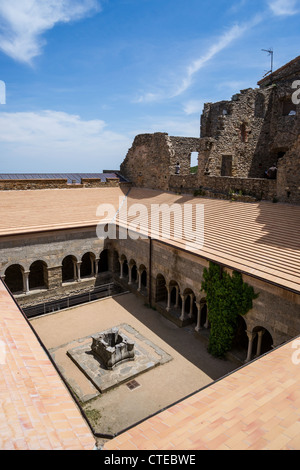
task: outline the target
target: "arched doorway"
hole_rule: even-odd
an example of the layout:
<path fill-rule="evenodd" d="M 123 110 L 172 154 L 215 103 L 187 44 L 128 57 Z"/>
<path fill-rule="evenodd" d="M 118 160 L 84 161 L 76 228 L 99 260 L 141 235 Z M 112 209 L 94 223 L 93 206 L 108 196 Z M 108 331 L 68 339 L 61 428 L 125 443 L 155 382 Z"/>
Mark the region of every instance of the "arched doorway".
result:
<path fill-rule="evenodd" d="M 22 266 L 17 264 L 8 267 L 5 272 L 5 282 L 11 293 L 15 294 L 22 293 L 24 292 L 23 277 L 24 270 Z"/>
<path fill-rule="evenodd" d="M 30 290 L 39 289 L 44 289 L 48 287 L 48 275 L 47 264 L 43 261 L 36 261 L 30 266 L 29 281 L 29 288 Z"/>

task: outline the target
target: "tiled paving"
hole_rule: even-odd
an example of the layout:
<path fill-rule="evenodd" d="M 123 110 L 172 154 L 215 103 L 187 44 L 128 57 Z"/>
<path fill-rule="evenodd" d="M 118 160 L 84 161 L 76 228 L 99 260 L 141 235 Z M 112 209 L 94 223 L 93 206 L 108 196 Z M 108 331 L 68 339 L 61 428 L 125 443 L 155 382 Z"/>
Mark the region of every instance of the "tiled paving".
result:
<path fill-rule="evenodd" d="M 300 450 L 300 364 L 292 363 L 295 343 L 291 342 L 240 369 L 194 395 L 144 422 L 105 444 L 104 450 L 217 450 Z"/>
<path fill-rule="evenodd" d="M 12 298 L 0 280 L 0 450 L 93 450 L 95 442 L 90 429 L 50 360 Z"/>

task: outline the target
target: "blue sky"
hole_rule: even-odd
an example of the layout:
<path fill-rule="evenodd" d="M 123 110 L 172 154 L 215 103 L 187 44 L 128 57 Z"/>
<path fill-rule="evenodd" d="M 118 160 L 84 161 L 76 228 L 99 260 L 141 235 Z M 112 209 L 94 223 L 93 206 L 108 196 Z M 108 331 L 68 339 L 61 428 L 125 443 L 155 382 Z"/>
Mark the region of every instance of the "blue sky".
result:
<path fill-rule="evenodd" d="M 170 135 L 200 136 L 200 116 L 204 103 L 228 99 L 242 88 L 256 87 L 257 82 L 270 69 L 270 58 L 262 49 L 274 48 L 274 69 L 299 56 L 300 32 L 300 0 L 214 0 L 64 0 L 0 0 L 0 78 L 6 85 L 6 103 L 0 105 L 0 144 L 1 172 L 98 172 L 104 169 L 118 169 L 136 135 L 141 133 L 166 132 Z"/>

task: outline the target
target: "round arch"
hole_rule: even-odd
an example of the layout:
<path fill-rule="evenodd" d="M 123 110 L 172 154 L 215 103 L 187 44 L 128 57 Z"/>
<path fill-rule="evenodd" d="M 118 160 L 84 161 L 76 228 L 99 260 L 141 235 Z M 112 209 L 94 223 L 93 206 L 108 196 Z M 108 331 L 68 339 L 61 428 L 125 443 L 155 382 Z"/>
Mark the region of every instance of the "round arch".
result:
<path fill-rule="evenodd" d="M 166 285 L 167 286 L 165 277 L 161 274 L 158 274 L 156 277 L 156 282 L 155 301 L 158 302 L 162 302 L 167 301 L 167 295 L 168 297 L 167 289 Z"/>
<path fill-rule="evenodd" d="M 75 281 L 77 278 L 77 258 L 73 255 L 68 255 L 63 259 L 62 264 L 62 282 L 66 282 Z"/>
<path fill-rule="evenodd" d="M 109 269 L 109 250 L 107 249 L 105 249 L 100 253 L 100 257 L 98 263 L 98 273 L 103 273 L 108 271 Z"/>
<path fill-rule="evenodd" d="M 6 268 L 4 275 L 5 277 L 5 282 L 11 293 L 15 294 L 24 292 L 24 283 L 23 279 L 24 271 L 24 267 L 18 264 L 14 264 Z"/>
<path fill-rule="evenodd" d="M 39 260 L 37 260 L 31 264 L 29 271 L 29 290 L 42 289 L 48 288 L 48 267 L 45 261 Z"/>
<path fill-rule="evenodd" d="M 82 278 L 93 277 L 95 272 L 95 254 L 92 252 L 87 252 L 82 256 L 81 260 L 80 273 L 80 277 Z"/>

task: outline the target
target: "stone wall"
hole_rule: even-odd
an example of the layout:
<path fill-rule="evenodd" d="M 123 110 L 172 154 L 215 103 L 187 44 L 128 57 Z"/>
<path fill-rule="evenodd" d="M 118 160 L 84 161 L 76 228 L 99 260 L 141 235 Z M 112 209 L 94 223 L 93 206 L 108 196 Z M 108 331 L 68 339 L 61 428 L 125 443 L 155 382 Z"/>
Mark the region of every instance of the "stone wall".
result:
<path fill-rule="evenodd" d="M 200 138 L 169 137 L 168 134 L 148 134 L 137 136 L 121 167 L 121 171 L 135 186 L 179 192 L 193 192 L 203 188 L 213 197 L 223 197 L 231 190 L 251 194 L 254 198 L 296 203 L 300 203 L 299 190 L 300 185 L 299 166 L 300 157 L 296 143 L 300 132 L 300 119 L 299 106 L 293 103 L 292 96 L 295 91 L 293 82 L 300 79 L 300 56 L 258 83 L 259 88 L 242 90 L 233 96 L 231 100 L 205 104 L 201 120 L 201 129 Z M 278 168 L 278 183 L 266 181 L 265 173 L 274 163 Z M 198 151 L 198 176 L 190 175 L 190 154 Z M 180 173 L 175 175 L 177 162 L 180 164 Z"/>
<path fill-rule="evenodd" d="M 216 103 L 205 103 L 204 110 L 201 119 L 201 138 L 210 139 L 210 146 L 204 153 L 200 153 L 199 158 L 203 159 L 203 163 L 205 174 L 212 176 L 220 176 L 249 177 L 252 165 L 252 159 L 261 133 L 268 104 L 270 92 L 269 90 L 247 89 L 233 96 L 232 101 L 223 101 Z M 266 162 L 263 161 L 263 155 L 260 163 L 262 172 L 268 167 Z M 229 167 L 226 168 L 226 159 L 230 161 Z M 250 176 L 262 176 L 254 174 Z"/>
<path fill-rule="evenodd" d="M 280 159 L 278 165 L 277 186 L 277 190 L 278 198 L 282 201 L 295 203 L 299 203 L 300 199 L 300 136 L 297 141 L 289 152 L 286 153 L 284 157 Z"/>
<path fill-rule="evenodd" d="M 70 184 L 67 179 L 46 179 L 2 180 L 0 178 L 0 191 L 13 190 L 27 190 L 60 189 L 68 189 L 91 188 L 114 187 L 120 186 L 121 187 L 129 187 L 132 185 L 129 183 L 122 182 L 117 178 L 106 178 L 106 181 L 104 182 L 99 178 L 81 178 L 81 184 Z"/>
<path fill-rule="evenodd" d="M 204 268 L 209 266 L 208 260 L 168 245 L 159 241 L 152 240 L 151 257 L 151 266 L 150 262 L 150 240 L 116 240 L 111 242 L 111 249 L 116 250 L 120 260 L 126 259 L 129 266 L 134 262 L 139 270 L 141 264 L 147 269 L 148 283 L 148 292 L 145 298 L 145 303 L 149 302 L 149 292 L 151 299 L 151 306 L 179 326 L 183 326 L 178 319 L 171 316 L 163 306 L 163 302 L 157 302 L 157 277 L 163 276 L 167 286 L 178 285 L 180 294 L 193 292 L 196 302 L 201 303 L 205 298 L 205 294 L 201 289 Z M 260 295 L 253 301 L 253 308 L 243 318 L 246 330 L 251 331 L 256 328 L 265 328 L 271 335 L 276 346 L 299 335 L 300 329 L 300 295 L 243 273 L 243 280 L 254 288 L 255 292 Z M 133 292 L 137 292 L 137 282 L 128 287 L 128 276 L 124 281 L 124 286 Z M 231 269 L 225 268 L 228 273 L 233 274 Z"/>
<path fill-rule="evenodd" d="M 157 133 L 153 134 L 143 134 L 136 137 L 133 144 L 120 168 L 121 173 L 136 186 L 154 189 L 169 190 L 169 181 L 170 175 L 174 175 L 176 170 L 176 165 L 180 163 L 180 175 L 189 175 L 191 163 L 191 152 L 199 152 L 199 138 L 172 137 L 165 133 Z"/>

